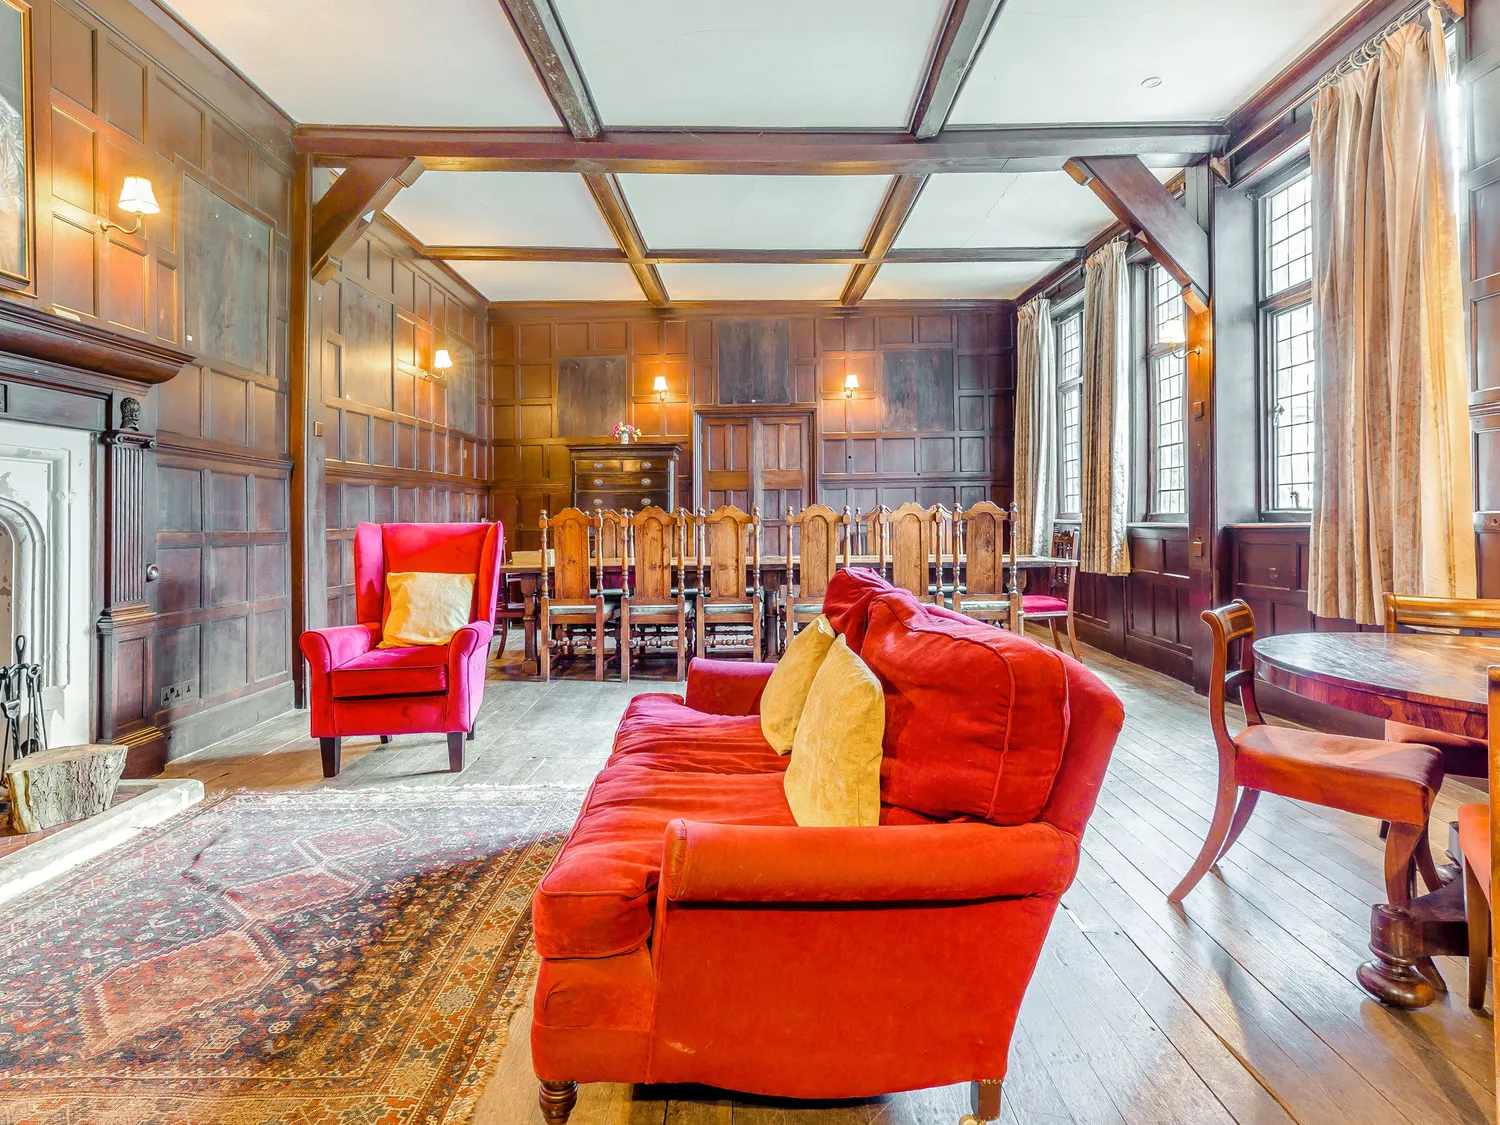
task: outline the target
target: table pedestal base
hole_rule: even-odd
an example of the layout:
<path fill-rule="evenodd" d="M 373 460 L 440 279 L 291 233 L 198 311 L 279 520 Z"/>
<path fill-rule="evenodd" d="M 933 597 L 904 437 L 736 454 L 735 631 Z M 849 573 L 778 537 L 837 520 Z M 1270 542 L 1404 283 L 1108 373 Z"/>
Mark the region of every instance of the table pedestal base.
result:
<path fill-rule="evenodd" d="M 1357 981 L 1372 997 L 1389 1006 L 1411 1009 L 1425 1007 L 1434 1001 L 1442 981 L 1429 959 L 1439 955 L 1467 955 L 1467 930 L 1464 911 L 1462 881 L 1456 879 L 1437 890 L 1403 905 L 1379 904 L 1372 909 L 1370 949 L 1376 958 L 1359 966 Z"/>

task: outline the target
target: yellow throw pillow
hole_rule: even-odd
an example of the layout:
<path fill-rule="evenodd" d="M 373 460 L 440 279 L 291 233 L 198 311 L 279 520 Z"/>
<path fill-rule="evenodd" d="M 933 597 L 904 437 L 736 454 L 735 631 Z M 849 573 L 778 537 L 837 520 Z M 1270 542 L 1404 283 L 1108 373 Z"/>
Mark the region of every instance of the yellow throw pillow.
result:
<path fill-rule="evenodd" d="M 878 679 L 859 657 L 851 652 L 842 636 L 837 638 L 814 678 L 796 733 L 784 784 L 785 795 L 798 826 L 878 826 L 880 811 L 880 775 L 885 717 L 885 698 Z"/>
<path fill-rule="evenodd" d="M 416 572 L 395 572 L 386 574 L 389 608 L 378 647 L 385 648 L 448 644 L 457 630 L 469 623 L 476 578 L 475 574 Z"/>
<path fill-rule="evenodd" d="M 784 754 L 792 748 L 795 734 L 813 679 L 837 637 L 826 616 L 820 615 L 815 621 L 794 635 L 769 678 L 760 702 L 760 717 L 763 736 L 778 754 Z"/>

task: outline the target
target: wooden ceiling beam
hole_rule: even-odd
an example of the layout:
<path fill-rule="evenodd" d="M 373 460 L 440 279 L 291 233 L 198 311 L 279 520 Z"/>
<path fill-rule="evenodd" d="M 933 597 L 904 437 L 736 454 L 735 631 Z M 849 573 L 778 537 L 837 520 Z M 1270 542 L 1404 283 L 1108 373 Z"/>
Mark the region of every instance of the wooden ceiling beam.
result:
<path fill-rule="evenodd" d="M 617 179 L 613 174 L 590 174 L 583 177 L 608 227 L 618 243 L 646 298 L 652 305 L 660 307 L 670 303 L 665 286 L 654 264 L 647 261 L 645 244 Z"/>
<path fill-rule="evenodd" d="M 840 304 L 847 306 L 855 305 L 864 297 L 880 268 L 882 259 L 892 245 L 915 205 L 927 178 L 925 175 L 901 175 L 893 180 L 870 229 L 863 250 L 868 260 L 854 267 L 840 297 Z"/>
<path fill-rule="evenodd" d="M 551 0 L 499 0 L 558 114 L 573 137 L 586 140 L 598 137 L 602 132 L 602 125 L 576 58 Z"/>
<path fill-rule="evenodd" d="M 312 208 L 311 220 L 310 257 L 313 277 L 321 282 L 337 270 L 339 262 L 369 226 L 369 216 L 383 209 L 403 187 L 411 185 L 423 171 L 423 165 L 413 157 L 375 157 L 350 160 L 344 170 Z"/>
<path fill-rule="evenodd" d="M 294 146 L 325 164 L 341 165 L 356 157 L 418 157 L 432 170 L 562 171 L 589 174 L 625 173 L 919 175 L 941 172 L 1055 171 L 1075 156 L 1143 155 L 1189 163 L 1193 157 L 1222 152 L 1228 133 L 1220 123 L 1168 124 L 1083 125 L 948 129 L 926 140 L 907 133 L 702 130 L 611 130 L 592 140 L 579 140 L 563 129 L 539 130 L 365 126 L 298 126 L 293 135 Z"/>
<path fill-rule="evenodd" d="M 1122 223 L 1136 232 L 1156 260 L 1182 285 L 1184 298 L 1196 312 L 1206 312 L 1211 294 L 1209 241 L 1207 233 L 1190 214 L 1186 206 L 1175 197 L 1137 157 L 1094 157 L 1071 160 L 1066 169 L 1079 184 L 1089 187 Z"/>
<path fill-rule="evenodd" d="M 911 133 L 918 138 L 933 138 L 946 126 L 963 84 L 1006 0 L 952 0 L 912 114 Z"/>
<path fill-rule="evenodd" d="M 728 264 L 855 264 L 869 261 L 863 250 L 741 249 L 690 249 L 649 249 L 641 259 L 652 264 L 724 263 Z M 421 245 L 423 256 L 439 261 L 504 261 L 533 262 L 628 263 L 630 259 L 621 249 L 588 247 L 507 247 L 460 245 Z M 1028 262 L 1075 262 L 1081 260 L 1082 248 L 1072 246 L 1033 247 L 925 248 L 887 251 L 884 262 L 957 263 Z"/>

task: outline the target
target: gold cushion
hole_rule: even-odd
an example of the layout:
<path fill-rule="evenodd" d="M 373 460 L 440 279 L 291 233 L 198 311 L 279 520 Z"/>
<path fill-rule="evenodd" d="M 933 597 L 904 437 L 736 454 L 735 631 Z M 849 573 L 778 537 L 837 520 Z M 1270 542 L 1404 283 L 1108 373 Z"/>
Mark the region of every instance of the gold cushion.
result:
<path fill-rule="evenodd" d="M 476 578 L 475 574 L 416 572 L 394 572 L 386 575 L 389 608 L 382 630 L 382 638 L 377 647 L 386 648 L 448 644 L 457 630 L 469 623 Z"/>
<path fill-rule="evenodd" d="M 766 740 L 779 755 L 792 749 L 795 732 L 814 678 L 837 636 L 825 616 L 819 616 L 815 621 L 795 634 L 770 676 L 761 698 L 760 715 L 761 730 Z"/>
<path fill-rule="evenodd" d="M 790 761 L 784 779 L 784 792 L 798 826 L 876 826 L 880 816 L 880 774 L 885 717 L 885 699 L 878 679 L 840 636 L 834 643 L 815 676 L 795 735 Z"/>

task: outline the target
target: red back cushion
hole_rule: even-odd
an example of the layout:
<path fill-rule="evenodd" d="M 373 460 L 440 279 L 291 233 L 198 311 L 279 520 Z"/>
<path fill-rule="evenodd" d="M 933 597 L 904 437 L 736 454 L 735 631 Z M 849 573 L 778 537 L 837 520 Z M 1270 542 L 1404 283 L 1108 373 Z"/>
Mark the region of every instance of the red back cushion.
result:
<path fill-rule="evenodd" d="M 870 601 L 861 657 L 881 681 L 887 697 L 882 770 L 882 802 L 938 819 L 976 817 L 1007 826 L 1036 820 L 1047 802 L 1061 764 L 1070 724 L 1067 671 L 1061 655 L 1031 640 L 985 625 L 930 613 L 907 594 L 890 591 Z"/>
<path fill-rule="evenodd" d="M 866 628 L 866 619 L 873 598 L 896 590 L 878 572 L 859 567 L 839 569 L 830 580 L 824 595 L 823 610 L 837 634 L 843 636 L 852 653 L 860 654 Z"/>

